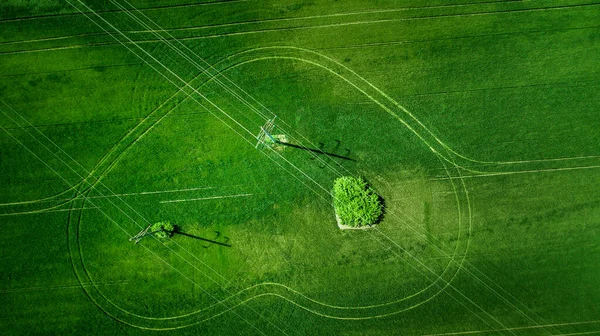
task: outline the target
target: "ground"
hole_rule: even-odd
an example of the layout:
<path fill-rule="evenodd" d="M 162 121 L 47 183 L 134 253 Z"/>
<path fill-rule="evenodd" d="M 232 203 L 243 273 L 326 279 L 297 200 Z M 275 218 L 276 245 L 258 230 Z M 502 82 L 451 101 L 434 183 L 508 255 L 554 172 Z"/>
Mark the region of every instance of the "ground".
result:
<path fill-rule="evenodd" d="M 598 4 L 583 0 L 463 1 L 240 1 L 28 1 L 12 0 L 0 3 L 0 223 L 2 227 L 0 279 L 0 330 L 6 335 L 45 334 L 200 334 L 420 335 L 443 334 L 586 335 L 600 333 L 600 190 L 599 110 L 600 44 Z M 383 221 L 371 230 L 338 230 L 329 195 L 334 178 L 344 175 L 364 176 L 387 204 Z M 164 243 L 147 236 L 136 245 L 128 239 L 158 221 L 170 221 L 191 236 L 177 235 Z M 255 148 L 260 127 L 277 115 L 274 133 L 299 146 L 277 150 Z M 232 245 L 216 245 L 194 236 Z"/>

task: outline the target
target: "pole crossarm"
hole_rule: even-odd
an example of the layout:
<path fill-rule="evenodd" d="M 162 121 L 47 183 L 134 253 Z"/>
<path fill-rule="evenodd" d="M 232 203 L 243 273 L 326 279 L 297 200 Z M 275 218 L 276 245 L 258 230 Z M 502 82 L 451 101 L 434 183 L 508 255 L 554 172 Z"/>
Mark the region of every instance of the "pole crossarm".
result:
<path fill-rule="evenodd" d="M 275 115 L 272 119 L 267 120 L 267 122 L 260 129 L 260 131 L 256 137 L 257 141 L 255 148 L 259 150 L 268 145 L 268 141 L 265 139 L 268 139 L 274 143 L 277 143 L 277 141 L 271 134 L 275 126 L 274 124 L 276 117 Z"/>

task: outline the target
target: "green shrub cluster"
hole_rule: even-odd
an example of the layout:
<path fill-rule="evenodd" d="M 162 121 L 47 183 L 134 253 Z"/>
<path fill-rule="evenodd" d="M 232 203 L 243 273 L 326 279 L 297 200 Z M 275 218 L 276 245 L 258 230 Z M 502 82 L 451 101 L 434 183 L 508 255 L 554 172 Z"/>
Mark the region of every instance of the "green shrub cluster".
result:
<path fill-rule="evenodd" d="M 334 198 L 334 205 L 336 213 L 340 220 L 341 224 L 356 227 L 371 225 L 376 223 L 383 213 L 383 206 L 378 195 L 370 188 L 364 178 L 360 177 L 357 178 L 349 176 L 346 176 L 335 179 L 332 194 Z"/>
<path fill-rule="evenodd" d="M 157 231 L 162 229 L 162 231 L 157 232 L 153 235 L 159 239 L 164 240 L 172 236 L 172 235 L 174 231 L 174 225 L 167 221 L 165 222 L 158 222 L 152 225 L 150 229 L 151 232 Z"/>

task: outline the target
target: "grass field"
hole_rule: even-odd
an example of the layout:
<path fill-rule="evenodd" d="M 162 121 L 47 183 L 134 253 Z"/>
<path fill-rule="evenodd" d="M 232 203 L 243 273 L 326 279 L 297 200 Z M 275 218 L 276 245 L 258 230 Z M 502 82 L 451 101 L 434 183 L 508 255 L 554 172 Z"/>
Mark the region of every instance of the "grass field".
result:
<path fill-rule="evenodd" d="M 8 0 L 0 3 L 0 253 L 0 334 L 123 335 L 152 334 L 193 335 L 600 335 L 600 98 L 600 4 L 589 0 L 302 1 L 66 0 Z M 367 230 L 340 230 L 336 224 L 330 192 L 334 178 L 345 175 L 363 176 L 385 201 L 385 214 L 379 225 Z M 169 220 L 190 236 L 176 234 L 164 243 L 148 235 L 137 244 L 128 240 L 150 224 Z M 255 149 L 260 127 L 276 116 L 274 133 L 296 146 Z M 212 244 L 196 237 L 227 243 L 230 247 Z"/>

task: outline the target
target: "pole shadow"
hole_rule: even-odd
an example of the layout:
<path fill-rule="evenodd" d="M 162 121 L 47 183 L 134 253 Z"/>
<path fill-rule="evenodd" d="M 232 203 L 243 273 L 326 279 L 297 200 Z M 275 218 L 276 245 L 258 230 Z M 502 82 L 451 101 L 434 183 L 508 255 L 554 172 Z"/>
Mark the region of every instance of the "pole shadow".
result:
<path fill-rule="evenodd" d="M 352 158 L 328 152 L 323 151 L 325 150 L 319 149 L 311 148 L 299 145 L 297 145 L 285 142 L 277 141 L 277 144 L 283 145 L 285 146 L 303 150 L 332 157 L 337 158 L 344 160 L 356 162 L 356 160 Z"/>
<path fill-rule="evenodd" d="M 173 232 L 173 234 L 177 234 L 196 239 L 207 242 L 209 243 L 227 247 L 231 247 L 231 245 L 229 244 L 201 237 L 189 234 L 181 231 L 180 228 L 176 227 L 176 228 Z M 202 247 L 208 248 L 208 246 L 204 246 Z M 228 239 L 226 236 L 225 239 L 226 237 L 228 241 Z"/>

